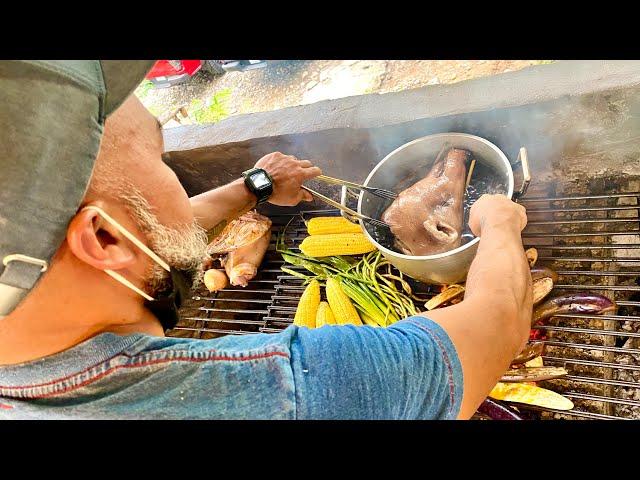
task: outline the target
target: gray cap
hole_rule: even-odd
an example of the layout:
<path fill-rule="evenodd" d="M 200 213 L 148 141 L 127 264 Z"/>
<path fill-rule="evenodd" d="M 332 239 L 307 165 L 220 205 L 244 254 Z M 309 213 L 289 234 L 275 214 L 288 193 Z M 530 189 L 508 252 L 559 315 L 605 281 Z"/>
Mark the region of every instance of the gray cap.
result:
<path fill-rule="evenodd" d="M 154 61 L 88 61 L 0 61 L 0 317 L 9 314 L 36 284 L 64 239 L 69 221 L 76 214 L 87 188 L 99 148 L 105 119 L 130 95 L 153 65 Z"/>

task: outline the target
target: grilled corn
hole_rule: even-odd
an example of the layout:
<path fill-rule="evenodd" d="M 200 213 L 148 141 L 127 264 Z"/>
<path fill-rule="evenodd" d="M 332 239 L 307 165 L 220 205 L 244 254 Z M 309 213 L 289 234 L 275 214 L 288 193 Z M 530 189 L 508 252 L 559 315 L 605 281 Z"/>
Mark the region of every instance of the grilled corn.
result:
<path fill-rule="evenodd" d="M 332 277 L 327 279 L 326 286 L 326 293 L 328 301 L 335 318 L 337 324 L 342 325 L 347 324 L 362 325 L 362 322 L 358 314 L 349 297 L 344 292 L 341 287 L 340 282 L 338 279 Z"/>
<path fill-rule="evenodd" d="M 304 291 L 299 301 L 298 307 L 294 319 L 294 325 L 301 326 L 305 326 L 311 328 L 315 328 L 316 324 L 316 316 L 320 301 L 320 286 L 317 280 L 313 279 Z"/>
<path fill-rule="evenodd" d="M 351 222 L 345 218 L 341 217 L 314 217 L 307 224 L 307 228 L 309 235 L 322 235 L 344 233 L 362 233 L 360 225 Z"/>
<path fill-rule="evenodd" d="M 324 325 L 335 325 L 336 321 L 332 311 L 328 303 L 323 301 L 319 305 L 316 316 L 316 327 L 320 327 Z"/>
<path fill-rule="evenodd" d="M 306 237 L 300 245 L 300 249 L 304 255 L 311 257 L 322 257 L 342 255 L 354 255 L 366 253 L 375 250 L 374 245 L 361 233 L 339 233 L 341 234 L 313 235 Z"/>

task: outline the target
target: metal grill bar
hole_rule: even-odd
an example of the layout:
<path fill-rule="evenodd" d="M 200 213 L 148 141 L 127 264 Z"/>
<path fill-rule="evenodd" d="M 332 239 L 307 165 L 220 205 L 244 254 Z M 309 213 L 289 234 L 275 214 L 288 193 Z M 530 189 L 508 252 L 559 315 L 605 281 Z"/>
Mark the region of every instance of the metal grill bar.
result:
<path fill-rule="evenodd" d="M 632 244 L 601 245 L 594 244 L 580 245 L 538 245 L 528 244 L 527 247 L 534 246 L 539 249 L 544 250 L 591 250 L 595 249 L 614 250 L 621 250 L 636 249 L 640 248 L 640 245 Z"/>
<path fill-rule="evenodd" d="M 640 317 L 632 316 L 608 315 L 599 315 L 577 314 L 558 314 L 552 318 L 572 318 L 581 319 L 602 320 L 625 321 L 635 322 L 640 321 Z"/>
<path fill-rule="evenodd" d="M 540 329 L 550 331 L 577 333 L 587 334 L 600 336 L 604 335 L 609 336 L 633 338 L 640 338 L 640 333 L 633 332 L 619 331 L 600 330 L 583 328 L 567 327 L 561 327 L 549 325 L 537 325 L 532 328 L 537 330 Z"/>
<path fill-rule="evenodd" d="M 544 221 L 532 221 L 528 222 L 528 226 L 541 225 L 552 225 L 575 224 L 587 224 L 602 223 L 606 224 L 613 223 L 623 223 L 632 222 L 632 223 L 640 221 L 640 218 L 634 217 L 635 218 L 612 219 L 592 219 L 578 220 L 572 219 L 566 220 Z"/>
<path fill-rule="evenodd" d="M 640 366 L 636 365 L 625 365 L 616 363 L 604 362 L 599 362 L 587 360 L 571 359 L 556 357 L 545 356 L 543 356 L 543 361 L 549 361 L 559 363 L 569 364 L 584 365 L 602 367 L 610 367 L 623 369 L 640 371 Z"/>
<path fill-rule="evenodd" d="M 570 398 L 579 399 L 611 403 L 626 405 L 635 406 L 640 406 L 640 402 L 632 400 L 622 399 L 603 396 L 593 395 L 578 393 L 566 393 L 565 391 L 564 395 Z"/>
<path fill-rule="evenodd" d="M 261 325 L 264 323 L 261 321 L 243 319 L 216 318 L 191 317 L 185 317 L 186 319 L 196 321 L 224 323 L 235 324 L 243 324 L 250 325 L 254 324 L 257 325 Z"/>
<path fill-rule="evenodd" d="M 640 355 L 640 349 L 629 349 L 617 347 L 606 346 L 587 344 L 566 342 L 545 340 L 544 339 L 543 343 L 550 346 L 555 346 L 559 347 L 577 349 L 619 353 L 633 355 Z"/>
<path fill-rule="evenodd" d="M 532 238 L 546 238 L 565 237 L 570 238 L 584 236 L 593 236 L 597 237 L 602 236 L 617 236 L 622 235 L 626 236 L 633 235 L 640 235 L 640 230 L 628 230 L 630 231 L 618 232 L 586 232 L 564 233 L 546 233 L 524 232 L 522 236 L 523 239 Z"/>
<path fill-rule="evenodd" d="M 239 313 L 245 313 L 262 314 L 266 314 L 268 310 L 258 310 L 236 309 L 214 308 L 203 307 L 198 308 L 203 311 L 212 312 L 216 312 Z"/>
<path fill-rule="evenodd" d="M 260 329 L 260 332 L 265 333 L 278 333 L 282 331 L 282 329 L 278 328 L 274 328 L 264 327 Z"/>
<path fill-rule="evenodd" d="M 588 412 L 577 410 L 566 411 L 560 410 L 555 409 L 543 408 L 537 406 L 527 405 L 518 405 L 519 408 L 527 410 L 560 414 L 564 416 L 569 416 L 573 417 L 593 419 L 604 420 L 617 420 L 621 418 L 611 415 L 602 414 L 596 413 Z"/>
<path fill-rule="evenodd" d="M 270 304 L 271 302 L 270 300 L 258 299 L 245 299 L 229 297 L 218 297 L 216 298 L 202 298 L 203 300 L 207 300 L 225 302 L 251 303 L 255 303 Z"/>
<path fill-rule="evenodd" d="M 178 326 L 173 330 L 182 331 L 190 331 L 200 333 L 204 333 L 227 334 L 231 333 L 235 334 L 240 335 L 255 333 L 256 332 L 244 331 L 240 330 L 231 332 L 228 330 L 221 329 L 203 328 L 197 328 Z"/>
<path fill-rule="evenodd" d="M 640 291 L 640 286 L 620 286 L 598 285 L 585 284 L 585 285 L 558 284 L 554 286 L 554 288 L 568 290 L 578 290 L 582 291 L 587 290 L 601 290 L 618 291 L 633 292 Z"/>
<path fill-rule="evenodd" d="M 630 210 L 640 210 L 640 205 L 635 206 L 622 206 L 608 207 L 586 208 L 570 208 L 548 209 L 527 209 L 527 213 L 528 215 L 533 213 L 537 214 L 542 213 L 565 213 L 584 212 L 588 213 L 595 212 L 621 211 Z"/>
<path fill-rule="evenodd" d="M 618 301 L 617 302 L 618 306 L 640 306 L 640 302 L 634 301 L 626 301 L 620 300 Z"/>
<path fill-rule="evenodd" d="M 562 377 L 562 380 L 573 380 L 582 383 L 587 383 L 605 385 L 624 387 L 628 387 L 638 389 L 638 383 L 636 382 L 621 381 L 617 380 L 600 379 L 591 377 L 579 376 L 573 376 L 569 375 Z"/>
<path fill-rule="evenodd" d="M 275 305 L 269 307 L 269 311 L 274 310 L 278 311 L 285 312 L 295 313 L 297 309 L 297 306 L 283 306 Z"/>
<path fill-rule="evenodd" d="M 250 293 L 272 293 L 272 290 L 268 289 L 245 289 L 241 288 L 239 289 L 234 289 L 226 288 L 219 290 L 219 293 L 233 292 Z M 209 300 L 214 301 L 220 299 L 215 297 L 199 297 L 197 296 L 192 299 L 197 300 Z"/>
<path fill-rule="evenodd" d="M 528 198 L 523 198 L 521 202 L 525 204 L 537 202 L 548 202 L 569 201 L 584 200 L 605 199 L 607 200 L 613 198 L 617 199 L 620 198 L 635 198 L 640 197 L 640 191 L 635 193 L 625 193 L 609 195 L 598 195 L 566 196 L 550 197 Z"/>
<path fill-rule="evenodd" d="M 587 271 L 583 270 L 571 271 L 556 270 L 557 275 L 571 275 L 594 276 L 640 276 L 640 272 L 636 271 L 623 271 L 615 272 Z"/>
<path fill-rule="evenodd" d="M 556 261 L 569 262 L 592 262 L 616 263 L 631 262 L 636 262 L 640 261 L 640 257 L 617 257 L 613 258 L 601 257 L 559 257 L 543 256 L 539 256 L 537 259 L 558 262 Z"/>

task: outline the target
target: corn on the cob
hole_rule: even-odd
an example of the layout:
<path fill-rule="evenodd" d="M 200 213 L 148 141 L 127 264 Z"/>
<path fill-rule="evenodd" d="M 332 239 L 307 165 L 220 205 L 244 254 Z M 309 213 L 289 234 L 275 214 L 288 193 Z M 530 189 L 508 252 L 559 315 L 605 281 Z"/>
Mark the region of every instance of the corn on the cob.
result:
<path fill-rule="evenodd" d="M 341 217 L 314 217 L 307 224 L 307 228 L 309 235 L 322 235 L 344 233 L 362 233 L 360 225 L 351 222 L 345 218 Z"/>
<path fill-rule="evenodd" d="M 375 250 L 374 245 L 370 243 L 362 233 L 344 233 L 340 234 L 318 235 L 313 235 L 306 237 L 300 245 L 300 249 L 304 255 L 312 257 L 322 257 L 342 255 L 354 255 L 366 253 Z"/>
<path fill-rule="evenodd" d="M 294 319 L 294 325 L 301 326 L 305 326 L 311 328 L 315 328 L 316 324 L 316 315 L 320 301 L 320 286 L 317 280 L 313 279 L 309 284 L 303 293 L 299 301 L 298 307 Z"/>
<path fill-rule="evenodd" d="M 328 301 L 335 318 L 337 324 L 342 325 L 347 324 L 362 325 L 362 322 L 358 314 L 349 297 L 344 292 L 341 287 L 339 280 L 332 277 L 327 279 L 326 286 L 326 293 Z"/>
<path fill-rule="evenodd" d="M 360 316 L 363 322 L 367 325 L 373 327 L 378 328 L 380 327 L 371 317 L 364 313 L 360 313 Z"/>
<path fill-rule="evenodd" d="M 320 327 L 324 325 L 335 325 L 336 321 L 332 311 L 329 304 L 323 301 L 319 305 L 316 316 L 316 327 Z"/>

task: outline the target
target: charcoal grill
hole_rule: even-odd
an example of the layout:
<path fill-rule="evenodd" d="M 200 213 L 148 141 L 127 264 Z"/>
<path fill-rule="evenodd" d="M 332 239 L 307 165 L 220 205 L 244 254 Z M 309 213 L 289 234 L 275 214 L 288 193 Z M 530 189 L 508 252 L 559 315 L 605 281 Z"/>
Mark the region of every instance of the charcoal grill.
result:
<path fill-rule="evenodd" d="M 233 117 L 214 125 L 175 128 L 165 131 L 166 162 L 173 168 L 190 196 L 235 179 L 259 157 L 277 150 L 313 160 L 327 175 L 360 183 L 381 159 L 400 146 L 425 135 L 449 132 L 464 132 L 487 139 L 512 159 L 523 145 L 527 149 L 533 182 L 521 201 L 528 207 L 529 224 L 523 234 L 524 244 L 538 248 L 540 265 L 554 268 L 560 275 L 553 295 L 579 292 L 605 294 L 620 305 L 615 315 L 557 315 L 540 331 L 546 335 L 545 364 L 567 368 L 569 376 L 541 383 L 573 400 L 576 409 L 566 412 L 529 408 L 526 413 L 541 419 L 640 419 L 640 204 L 640 63 L 624 61 L 566 61 L 451 85 L 335 100 L 288 109 Z M 271 333 L 289 326 L 302 290 L 299 280 L 280 271 L 282 261 L 271 246 L 259 276 L 245 289 L 229 289 L 213 296 L 203 291 L 185 306 L 181 322 L 171 335 L 209 338 L 226 334 Z M 277 231 L 291 219 L 291 209 L 262 205 Z M 300 218 L 295 217 L 287 240 L 294 245 L 305 235 Z M 336 188 L 319 183 L 311 188 L 338 201 Z M 423 296 L 436 293 L 421 285 Z M 329 211 L 310 211 L 304 215 L 325 214 Z M 324 209 L 323 203 L 306 207 Z M 513 165 L 516 177 L 520 169 Z"/>
<path fill-rule="evenodd" d="M 614 299 L 620 307 L 615 315 L 558 315 L 541 328 L 546 333 L 544 362 L 550 366 L 563 366 L 569 371 L 569 376 L 540 384 L 571 398 L 575 405 L 574 410 L 567 412 L 531 407 L 526 407 L 534 417 L 545 419 L 640 419 L 640 192 L 624 193 L 609 193 L 604 182 L 595 194 L 591 191 L 571 191 L 572 187 L 559 187 L 555 185 L 532 186 L 522 203 L 527 207 L 529 223 L 522 236 L 525 246 L 535 246 L 539 253 L 538 264 L 553 268 L 559 275 L 559 281 L 551 295 L 577 291 L 599 293 Z M 280 270 L 284 262 L 275 250 L 275 236 L 291 221 L 286 231 L 287 243 L 295 248 L 306 234 L 303 219 L 319 215 L 339 215 L 338 210 L 314 210 L 300 213 L 271 215 L 274 224 L 272 241 L 258 275 L 247 288 L 231 287 L 211 295 L 205 290 L 199 292 L 181 310 L 181 321 L 168 335 L 207 339 L 229 334 L 238 335 L 279 332 L 291 324 L 302 289 L 301 280 Z M 427 297 L 437 294 L 435 287 L 414 283 L 416 290 Z"/>

